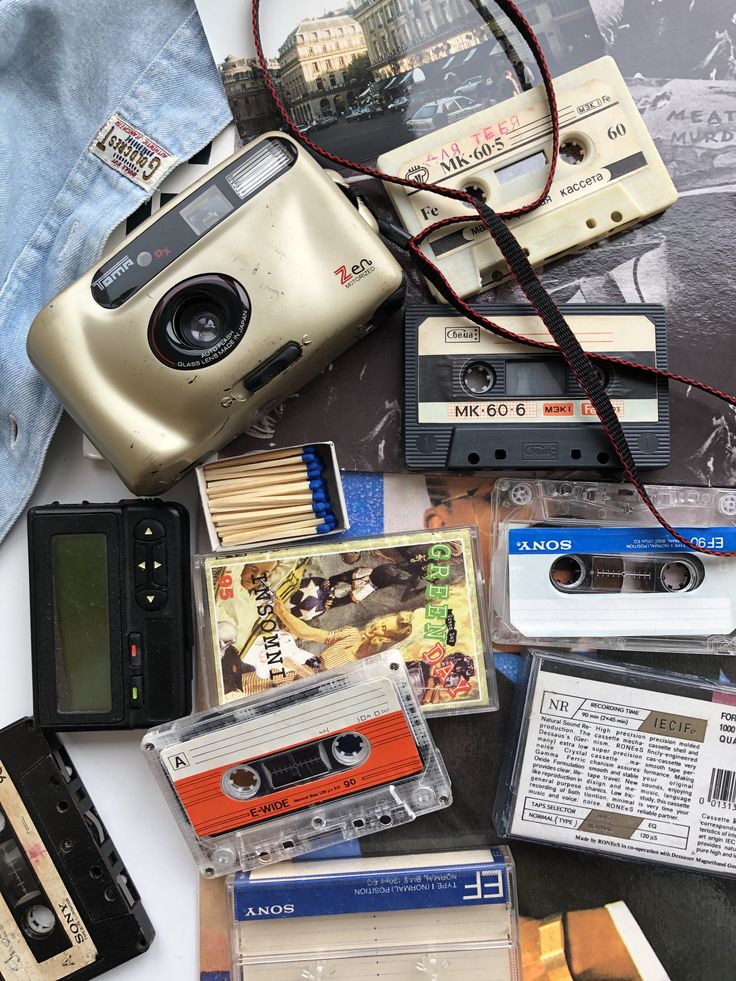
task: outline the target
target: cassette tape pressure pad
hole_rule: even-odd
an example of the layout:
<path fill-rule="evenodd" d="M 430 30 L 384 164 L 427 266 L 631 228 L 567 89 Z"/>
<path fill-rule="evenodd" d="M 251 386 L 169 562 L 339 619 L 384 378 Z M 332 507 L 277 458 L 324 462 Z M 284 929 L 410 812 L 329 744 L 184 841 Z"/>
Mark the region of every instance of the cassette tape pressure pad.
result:
<path fill-rule="evenodd" d="M 258 138 L 147 221 L 112 254 L 47 305 L 35 320 L 28 338 L 29 357 L 78 424 L 134 493 L 148 495 L 164 491 L 193 465 L 247 429 L 255 417 L 284 400 L 325 369 L 340 354 L 402 306 L 404 290 L 402 270 L 377 235 L 372 217 L 350 203 L 333 179 L 295 141 L 277 132 Z"/>
<path fill-rule="evenodd" d="M 560 125 L 560 161 L 547 200 L 532 213 L 509 221 L 509 225 L 534 266 L 601 239 L 669 208 L 677 198 L 676 191 L 614 60 L 606 56 L 555 79 Z M 551 120 L 544 90 L 539 86 L 498 105 L 479 112 L 381 156 L 377 165 L 382 172 L 447 187 L 462 189 L 483 199 L 497 212 L 512 211 L 541 193 L 549 172 L 552 143 Z M 470 223 L 437 230 L 422 247 L 462 298 L 502 283 L 510 274 L 503 257 L 481 223 Z M 385 185 L 406 229 L 414 235 L 444 218 L 469 215 L 469 206 L 429 192 Z"/>

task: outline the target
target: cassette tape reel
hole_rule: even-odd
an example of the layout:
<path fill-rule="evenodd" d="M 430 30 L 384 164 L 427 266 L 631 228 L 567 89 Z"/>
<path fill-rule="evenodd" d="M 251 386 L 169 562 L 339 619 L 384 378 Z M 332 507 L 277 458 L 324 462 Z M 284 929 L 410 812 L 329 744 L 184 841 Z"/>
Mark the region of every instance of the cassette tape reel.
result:
<path fill-rule="evenodd" d="M 412 690 L 402 654 L 390 651 L 336 670 L 225 707 L 196 715 L 148 733 L 142 746 L 203 874 L 213 876 L 260 866 L 405 822 L 451 804 L 451 784 Z"/>
<path fill-rule="evenodd" d="M 592 405 L 561 357 L 501 338 L 438 305 L 407 308 L 405 331 L 405 458 L 409 469 L 431 470 L 583 468 L 610 469 L 620 465 L 610 450 L 610 443 Z M 584 349 L 653 367 L 667 368 L 667 340 L 664 308 L 646 305 L 609 306 L 569 305 L 560 308 Z M 667 381 L 619 364 L 598 364 L 603 384 L 619 416 L 637 464 L 642 469 L 664 467 L 670 463 L 670 419 Z M 476 309 L 510 331 L 536 340 L 551 341 L 549 333 L 530 307 L 478 303 Z"/>
<path fill-rule="evenodd" d="M 555 79 L 560 125 L 560 157 L 554 182 L 544 203 L 532 213 L 510 220 L 508 224 L 534 266 L 600 240 L 661 212 L 677 201 L 677 191 L 612 57 L 601 58 Z M 377 167 L 384 172 L 440 186 L 466 190 L 499 212 L 514 210 L 541 193 L 549 172 L 552 143 L 551 121 L 544 89 L 539 86 L 380 156 Z M 461 297 L 469 297 L 505 281 L 510 275 L 507 264 L 482 223 L 471 222 L 440 229 L 421 246 Z M 445 218 L 470 215 L 469 206 L 429 192 L 385 184 L 405 228 L 414 235 Z"/>

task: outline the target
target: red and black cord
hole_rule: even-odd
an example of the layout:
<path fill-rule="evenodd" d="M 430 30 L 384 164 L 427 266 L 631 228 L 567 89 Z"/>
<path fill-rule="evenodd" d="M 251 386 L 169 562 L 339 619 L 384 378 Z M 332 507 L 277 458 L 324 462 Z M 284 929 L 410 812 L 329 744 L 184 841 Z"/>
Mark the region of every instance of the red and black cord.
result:
<path fill-rule="evenodd" d="M 442 272 L 421 249 L 422 243 L 437 230 L 449 226 L 478 221 L 475 215 L 446 218 L 431 225 L 409 239 L 407 247 L 427 278 L 451 306 L 475 324 L 501 337 L 562 355 L 579 385 L 593 406 L 624 472 L 658 523 L 676 539 L 691 550 L 709 555 L 736 557 L 736 552 L 718 551 L 694 544 L 681 535 L 664 517 L 653 503 L 642 480 L 618 416 L 596 370 L 594 361 L 607 362 L 633 368 L 650 375 L 691 386 L 736 407 L 736 398 L 704 383 L 662 368 L 647 366 L 611 356 L 586 353 L 556 304 L 535 273 L 526 255 L 506 223 L 507 219 L 530 213 L 539 207 L 547 197 L 555 177 L 560 145 L 560 129 L 557 102 L 552 77 L 543 52 L 529 23 L 512 0 L 495 0 L 527 44 L 540 71 L 552 122 L 552 147 L 549 172 L 543 189 L 533 201 L 513 210 L 497 212 L 467 192 L 460 189 L 434 185 L 385 173 L 337 155 L 316 144 L 301 132 L 281 101 L 269 73 L 260 35 L 260 0 L 252 0 L 252 26 L 258 60 L 267 87 L 281 116 L 292 134 L 299 142 L 330 162 L 388 183 L 436 194 L 465 203 L 473 208 L 498 247 L 520 287 L 556 343 L 536 342 L 510 331 L 481 315 L 460 298 Z"/>

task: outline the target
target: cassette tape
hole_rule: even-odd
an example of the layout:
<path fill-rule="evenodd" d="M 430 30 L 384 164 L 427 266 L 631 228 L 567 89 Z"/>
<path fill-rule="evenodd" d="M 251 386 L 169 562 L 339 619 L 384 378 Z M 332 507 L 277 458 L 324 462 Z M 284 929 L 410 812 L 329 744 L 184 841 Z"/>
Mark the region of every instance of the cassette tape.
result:
<path fill-rule="evenodd" d="M 374 981 L 378 977 L 404 981 L 426 976 L 436 981 L 465 981 L 469 978 L 497 981 L 519 981 L 521 974 L 515 865 L 508 847 L 410 855 L 334 858 L 289 863 L 228 877 L 227 884 L 231 907 L 232 974 L 234 981 L 292 981 L 335 978 L 344 981 Z"/>
<path fill-rule="evenodd" d="M 525 659 L 525 671 L 517 692 L 516 729 L 501 772 L 493 822 L 498 834 L 619 858 L 657 863 L 671 867 L 732 877 L 736 875 L 736 769 L 731 734 L 736 716 L 736 687 L 677 673 L 548 652 L 531 651 Z"/>
<path fill-rule="evenodd" d="M 0 978 L 22 981 L 88 981 L 147 950 L 155 933 L 124 867 L 61 743 L 54 735 L 35 729 L 31 719 L 24 719 L 0 731 Z"/>
<path fill-rule="evenodd" d="M 671 206 L 678 199 L 676 190 L 613 58 L 603 57 L 555 79 L 560 125 L 560 157 L 554 181 L 544 204 L 530 214 L 509 220 L 509 226 L 535 266 L 635 225 Z M 544 89 L 538 86 L 492 108 L 483 110 L 380 156 L 377 167 L 385 173 L 470 192 L 498 212 L 515 210 L 541 194 L 548 176 L 552 149 L 552 126 Z M 507 264 L 483 224 L 470 222 L 441 229 L 429 236 L 422 247 L 462 298 L 503 283 L 510 275 Z M 470 215 L 469 206 L 428 191 L 407 189 L 386 183 L 387 190 L 406 229 L 414 235 L 445 218 Z"/>
<path fill-rule="evenodd" d="M 409 306 L 405 323 L 405 458 L 409 469 L 475 469 L 614 468 L 620 465 L 593 407 L 562 357 L 503 339 L 440 306 Z M 653 367 L 668 368 L 665 309 L 649 305 L 568 305 L 560 308 L 584 349 Z M 596 368 L 617 413 L 639 468 L 666 467 L 670 461 L 670 415 L 668 382 L 624 366 L 601 363 Z M 532 339 L 552 342 L 551 336 L 530 306 L 477 304 L 477 311 L 510 331 Z"/>
<path fill-rule="evenodd" d="M 525 480 L 501 478 L 494 487 L 493 634 L 496 643 L 559 647 L 736 654 L 736 562 L 729 557 L 696 553 L 678 541 L 655 521 L 633 487 L 626 485 Z M 694 545 L 717 551 L 736 551 L 736 492 L 727 489 L 648 486 L 650 498 L 669 523 Z"/>
<path fill-rule="evenodd" d="M 308 679 L 158 728 L 145 736 L 142 746 L 204 876 L 211 876 L 253 868 L 410 821 L 422 815 L 449 806 L 452 798 L 449 778 L 414 695 L 402 655 L 390 651 L 323 674 L 318 680 Z"/>

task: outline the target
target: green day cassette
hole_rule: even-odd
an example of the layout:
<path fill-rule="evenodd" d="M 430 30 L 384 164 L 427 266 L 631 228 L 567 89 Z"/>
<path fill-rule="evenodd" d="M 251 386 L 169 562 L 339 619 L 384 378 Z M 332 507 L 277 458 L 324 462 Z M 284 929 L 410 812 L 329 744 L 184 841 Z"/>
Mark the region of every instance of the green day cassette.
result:
<path fill-rule="evenodd" d="M 440 715 L 493 710 L 498 707 L 477 530 L 468 526 L 271 549 L 238 550 L 198 556 L 195 560 L 195 599 L 207 705 L 214 706 L 279 687 L 299 678 L 308 678 L 386 650 L 399 650 L 406 662 L 411 684 L 426 715 Z"/>
<path fill-rule="evenodd" d="M 736 876 L 736 762 L 733 731 L 736 720 L 736 688 L 685 675 L 560 653 L 533 651 L 526 658 L 526 676 L 520 685 L 516 710 L 516 727 L 500 779 L 493 825 L 501 835 L 689 870 L 728 876 Z"/>

